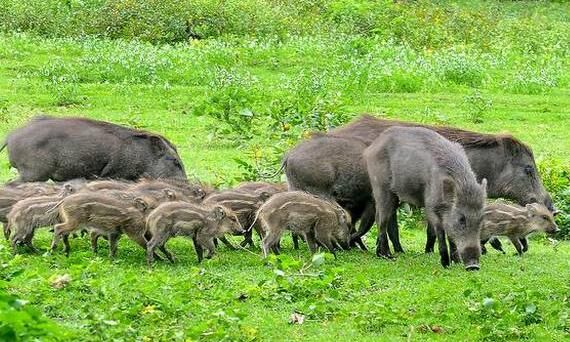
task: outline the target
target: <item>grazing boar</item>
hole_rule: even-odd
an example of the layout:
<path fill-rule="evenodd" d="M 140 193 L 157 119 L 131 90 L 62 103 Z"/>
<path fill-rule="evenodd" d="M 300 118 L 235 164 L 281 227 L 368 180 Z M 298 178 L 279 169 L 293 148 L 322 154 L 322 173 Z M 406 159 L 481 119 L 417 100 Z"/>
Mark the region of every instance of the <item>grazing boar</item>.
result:
<path fill-rule="evenodd" d="M 288 153 L 285 159 L 286 166 L 285 170 L 290 191 L 305 191 L 335 201 L 349 212 L 354 224 L 362 218 L 361 226 L 372 226 L 374 218 L 374 205 L 372 195 L 372 191 L 362 155 L 367 145 L 357 138 L 334 137 L 325 135 L 316 135 L 311 139 L 303 142 Z M 354 242 L 363 249 L 367 249 L 359 236 Z M 352 228 L 351 232 L 356 229 Z"/>
<path fill-rule="evenodd" d="M 183 165 L 174 145 L 165 138 L 157 134 L 128 128 L 106 122 L 80 118 L 60 118 L 41 116 L 33 119 L 26 125 L 11 132 L 4 143 L 8 148 L 10 164 L 19 171 L 19 181 L 23 182 L 52 180 L 57 181 L 65 181 L 77 178 L 108 178 L 134 180 L 144 176 L 155 178 L 186 178 Z"/>
<path fill-rule="evenodd" d="M 14 254 L 17 253 L 17 244 L 24 244 L 32 251 L 36 250 L 32 243 L 36 228 L 52 226 L 59 223 L 59 216 L 57 211 L 52 209 L 57 203 L 67 196 L 76 193 L 77 189 L 72 184 L 65 184 L 59 194 L 48 196 L 30 197 L 17 202 L 12 208 L 7 216 L 8 224 L 6 225 L 7 233 L 10 237 L 11 242 Z"/>
<path fill-rule="evenodd" d="M 344 248 L 348 248 L 350 233 L 350 214 L 336 203 L 326 200 L 305 192 L 295 191 L 275 194 L 258 210 L 256 219 L 259 223 L 263 236 L 262 247 L 265 258 L 271 249 L 275 254 L 279 254 L 279 245 L 282 234 L 286 230 L 301 236 L 307 241 L 311 252 L 315 254 L 318 244 L 325 247 L 336 256 L 335 251 L 335 244 L 339 244 Z"/>
<path fill-rule="evenodd" d="M 483 251 L 485 252 L 485 244 L 490 238 L 500 236 L 507 236 L 510 240 L 516 249 L 518 254 L 521 255 L 527 250 L 521 241 L 533 232 L 544 232 L 552 234 L 557 233 L 559 230 L 554 220 L 553 214 L 543 205 L 536 203 L 528 204 L 524 207 L 515 204 L 499 203 L 495 203 L 488 205 L 485 209 L 480 238 Z M 498 249 L 503 252 L 502 248 Z"/>
<path fill-rule="evenodd" d="M 152 265 L 154 258 L 154 250 L 158 247 L 172 263 L 175 259 L 170 252 L 166 250 L 165 245 L 170 238 L 176 236 L 186 236 L 192 238 L 199 262 L 203 261 L 203 250 L 206 249 L 208 253 L 205 258 L 211 258 L 215 252 L 214 238 L 221 238 L 226 234 L 243 234 L 243 229 L 236 215 L 229 209 L 219 205 L 209 206 L 201 205 L 177 201 L 162 204 L 150 213 L 146 221 L 147 232 L 152 236 L 147 245 L 147 260 L 149 265 Z"/>
<path fill-rule="evenodd" d="M 486 180 L 478 184 L 462 146 L 449 141 L 434 131 L 425 128 L 396 126 L 388 129 L 382 134 L 365 150 L 364 155 L 376 206 L 376 219 L 379 230 L 377 249 L 377 256 L 391 257 L 387 236 L 388 225 L 395 215 L 400 202 L 406 202 L 415 206 L 425 208 L 427 220 L 435 229 L 437 234 L 442 266 L 447 267 L 450 263 L 449 252 L 447 246 L 446 233 L 452 243 L 457 245 L 459 255 L 467 270 L 479 270 L 480 243 L 479 237 L 486 196 Z"/>
<path fill-rule="evenodd" d="M 369 115 L 364 115 L 349 124 L 331 131 L 328 135 L 349 138 L 361 138 L 368 146 L 381 134 L 387 129 L 393 126 L 422 127 L 435 131 L 447 139 L 462 145 L 469 160 L 470 165 L 478 180 L 487 179 L 487 195 L 491 198 L 505 198 L 513 201 L 523 206 L 530 203 L 542 203 L 553 213 L 557 212 L 550 196 L 543 186 L 534 158 L 531 148 L 512 136 L 499 134 L 495 135 L 467 131 L 451 127 L 422 125 L 417 123 L 392 120 L 379 119 Z M 433 229 L 427 229 L 428 237 L 426 245 L 426 252 L 432 252 L 436 238 Z M 361 225 L 357 238 L 370 230 L 371 224 L 369 226 Z M 399 236 L 395 233 L 390 236 L 396 250 L 402 250 L 399 241 L 393 241 L 392 236 Z M 397 223 L 391 225 L 392 229 L 397 229 Z M 319 157 L 319 151 L 314 151 L 315 156 Z M 526 245 L 527 241 L 523 239 L 522 243 Z M 363 219 L 363 223 L 371 221 Z"/>
<path fill-rule="evenodd" d="M 250 227 L 254 221 L 255 213 L 266 200 L 271 197 L 270 193 L 263 191 L 249 193 L 232 190 L 226 190 L 208 195 L 204 200 L 203 203 L 209 205 L 220 205 L 232 210 L 238 218 L 239 221 L 242 227 Z M 240 245 L 244 247 L 248 245 L 253 246 L 252 230 L 250 229 L 245 234 L 245 238 Z M 219 239 L 229 247 L 233 249 L 233 245 L 223 237 Z"/>
<path fill-rule="evenodd" d="M 119 238 L 124 233 L 146 251 L 145 224 L 145 213 L 157 204 L 150 196 L 138 197 L 131 201 L 124 199 L 118 199 L 103 192 L 98 193 L 80 193 L 67 197 L 56 204 L 53 210 L 58 210 L 60 221 L 54 228 L 54 235 L 51 247 L 51 252 L 55 250 L 61 238 L 64 237 L 64 254 L 69 255 L 69 244 L 66 238 L 69 234 L 79 229 L 84 228 L 91 232 L 91 237 L 105 236 L 108 240 L 110 245 L 110 259 L 115 257 Z M 96 252 L 96 241 L 92 241 L 92 247 Z"/>

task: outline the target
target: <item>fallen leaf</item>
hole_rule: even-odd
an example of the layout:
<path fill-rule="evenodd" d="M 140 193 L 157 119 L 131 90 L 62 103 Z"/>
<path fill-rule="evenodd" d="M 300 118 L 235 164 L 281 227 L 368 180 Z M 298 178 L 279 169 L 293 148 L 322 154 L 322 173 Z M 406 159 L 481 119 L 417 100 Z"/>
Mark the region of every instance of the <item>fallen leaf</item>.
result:
<path fill-rule="evenodd" d="M 443 333 L 444 331 L 445 330 L 441 327 L 436 325 L 430 327 L 431 331 L 437 334 Z"/>
<path fill-rule="evenodd" d="M 51 284 L 52 287 L 56 289 L 61 289 L 67 286 L 71 281 L 72 280 L 70 275 L 69 274 L 65 274 L 63 275 L 59 275 L 52 279 Z"/>
<path fill-rule="evenodd" d="M 305 316 L 296 312 L 295 312 L 291 314 L 289 322 L 291 324 L 298 324 L 300 325 L 304 323 Z"/>

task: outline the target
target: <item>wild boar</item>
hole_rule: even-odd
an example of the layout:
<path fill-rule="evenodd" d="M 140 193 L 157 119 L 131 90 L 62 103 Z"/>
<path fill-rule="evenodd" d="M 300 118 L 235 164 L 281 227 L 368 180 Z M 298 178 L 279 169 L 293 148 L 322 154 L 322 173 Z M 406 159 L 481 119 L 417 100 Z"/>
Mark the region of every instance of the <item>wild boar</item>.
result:
<path fill-rule="evenodd" d="M 552 213 L 557 213 L 550 196 L 543 186 L 534 158 L 532 149 L 511 135 L 497 134 L 486 134 L 462 130 L 453 127 L 421 125 L 417 123 L 392 120 L 379 119 L 369 115 L 364 115 L 349 124 L 331 131 L 329 135 L 348 138 L 357 137 L 369 144 L 373 141 L 388 128 L 394 126 L 424 127 L 434 131 L 451 141 L 461 144 L 465 150 L 472 169 L 476 175 L 478 180 L 487 179 L 488 184 L 487 195 L 491 198 L 505 198 L 513 201 L 523 206 L 530 203 L 543 203 Z M 433 229 L 429 228 L 427 232 L 426 252 L 432 252 L 436 238 Z M 370 227 L 362 226 L 357 237 L 368 231 Z M 399 245 L 399 241 L 392 241 L 395 246 Z M 397 229 L 397 224 L 392 224 L 393 229 Z M 522 243 L 526 245 L 527 241 L 523 239 Z"/>
<path fill-rule="evenodd" d="M 311 252 L 315 253 L 319 244 L 325 247 L 336 257 L 335 250 L 335 243 L 348 248 L 350 233 L 350 214 L 336 203 L 318 197 L 301 191 L 294 191 L 276 194 L 261 206 L 257 213 L 256 221 L 258 221 L 263 235 L 262 247 L 265 258 L 271 249 L 275 254 L 280 254 L 279 245 L 281 237 L 286 229 L 303 237 L 307 242 Z"/>
<path fill-rule="evenodd" d="M 32 243 L 36 228 L 52 226 L 59 222 L 59 216 L 57 211 L 52 209 L 56 204 L 64 198 L 77 192 L 76 188 L 70 184 L 65 184 L 59 194 L 48 196 L 31 197 L 22 200 L 13 205 L 7 216 L 8 222 L 6 226 L 13 250 L 14 255 L 17 251 L 17 244 L 25 244 L 32 251 L 37 251 Z"/>
<path fill-rule="evenodd" d="M 462 146 L 449 141 L 434 131 L 425 128 L 396 126 L 387 129 L 363 152 L 376 204 L 376 219 L 379 230 L 377 256 L 391 257 L 387 236 L 388 225 L 395 215 L 400 202 L 406 202 L 415 206 L 425 208 L 427 221 L 436 229 L 442 265 L 446 267 L 450 265 L 449 252 L 447 246 L 446 234 L 457 246 L 459 255 L 467 270 L 479 270 L 480 245 L 479 236 L 486 196 L 486 180 L 478 184 Z"/>
<path fill-rule="evenodd" d="M 243 234 L 243 229 L 236 215 L 229 209 L 219 205 L 209 206 L 201 205 L 178 201 L 166 203 L 160 205 L 148 215 L 146 222 L 146 228 L 148 233 L 152 236 L 147 245 L 147 261 L 150 266 L 154 261 L 154 250 L 158 247 L 167 257 L 172 262 L 174 262 L 174 257 L 165 247 L 166 242 L 172 237 L 179 236 L 186 236 L 192 238 L 199 262 L 203 261 L 203 250 L 207 250 L 206 258 L 212 258 L 215 252 L 214 238 L 222 238 L 225 234 Z"/>
<path fill-rule="evenodd" d="M 536 203 L 528 204 L 524 207 L 515 204 L 499 203 L 495 203 L 488 205 L 485 209 L 480 239 L 483 252 L 486 243 L 490 238 L 500 236 L 507 236 L 510 240 L 520 256 L 527 251 L 521 242 L 525 238 L 530 234 L 534 232 L 545 232 L 551 234 L 557 233 L 559 230 L 554 220 L 554 216 L 544 205 Z M 502 248 L 498 249 L 503 252 Z"/>
<path fill-rule="evenodd" d="M 16 185 L 13 184 L 0 188 L 0 220 L 3 224 L 4 235 L 7 241 L 10 239 L 11 229 L 8 220 L 8 215 L 12 209 L 13 206 L 20 201 L 33 197 L 54 195 L 58 193 L 67 194 L 78 191 L 74 181 L 63 184 L 50 184 L 39 182 L 34 183 L 24 183 Z"/>
<path fill-rule="evenodd" d="M 8 148 L 10 164 L 19 171 L 19 182 L 55 180 L 53 181 L 64 181 L 76 178 L 108 178 L 134 180 L 144 176 L 155 178 L 186 178 L 184 167 L 174 145 L 165 138 L 157 134 L 128 128 L 106 122 L 80 118 L 58 118 L 46 116 L 41 116 L 33 119 L 26 125 L 11 132 L 3 145 Z"/>
<path fill-rule="evenodd" d="M 149 197 L 142 198 L 138 197 L 132 201 L 118 199 L 101 192 L 95 193 L 80 193 L 64 198 L 54 207 L 58 212 L 61 223 L 56 224 L 54 228 L 54 235 L 51 247 L 52 253 L 58 244 L 60 239 L 81 228 L 85 228 L 94 234 L 91 236 L 104 236 L 108 239 L 110 246 L 110 251 L 109 255 L 111 259 L 115 257 L 119 238 L 124 233 L 131 239 L 146 250 L 145 227 L 145 213 L 154 201 Z M 70 248 L 68 243 L 64 238 L 64 252 L 68 256 Z"/>
<path fill-rule="evenodd" d="M 238 218 L 239 221 L 242 227 L 248 227 L 253 223 L 256 212 L 259 208 L 267 199 L 271 197 L 271 194 L 265 191 L 253 192 L 249 193 L 232 190 L 226 190 L 214 193 L 209 195 L 204 199 L 203 203 L 209 205 L 220 205 L 232 210 Z M 253 246 L 252 230 L 247 230 L 244 240 L 240 245 L 244 247 L 249 245 Z M 220 240 L 230 248 L 235 248 L 228 240 L 221 236 Z"/>

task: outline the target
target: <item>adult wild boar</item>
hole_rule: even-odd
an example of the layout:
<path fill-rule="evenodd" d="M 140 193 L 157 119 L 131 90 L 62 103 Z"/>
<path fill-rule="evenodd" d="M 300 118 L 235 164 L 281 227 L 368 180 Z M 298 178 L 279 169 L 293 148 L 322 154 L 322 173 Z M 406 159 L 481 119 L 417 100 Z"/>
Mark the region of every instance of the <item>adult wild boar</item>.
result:
<path fill-rule="evenodd" d="M 332 131 L 330 135 L 345 137 L 357 137 L 369 144 L 388 128 L 394 126 L 424 127 L 435 131 L 451 141 L 461 144 L 465 150 L 472 169 L 475 173 L 478 180 L 487 179 L 487 195 L 491 198 L 504 198 L 512 200 L 521 205 L 532 203 L 543 203 L 551 212 L 556 213 L 551 197 L 544 188 L 539 175 L 531 148 L 510 135 L 497 135 L 472 132 L 450 127 L 421 125 L 416 123 L 379 119 L 369 115 L 365 115 L 349 124 Z M 432 252 L 435 241 L 435 236 L 432 229 L 428 229 L 428 239 L 426 243 L 426 252 Z M 362 227 L 359 231 L 359 236 L 366 233 L 371 227 Z M 529 245 L 524 238 L 521 243 L 525 246 Z M 397 224 L 392 224 L 393 229 L 397 229 Z M 396 247 L 400 242 L 393 242 Z"/>
<path fill-rule="evenodd" d="M 186 178 L 183 165 L 174 145 L 158 134 L 128 128 L 106 122 L 80 118 L 58 118 L 43 116 L 33 119 L 26 125 L 11 132 L 4 143 L 8 148 L 10 164 L 20 172 L 19 182 L 55 180 L 62 181 L 78 178 L 108 178 L 133 180 L 145 176 L 155 178 Z"/>
<path fill-rule="evenodd" d="M 348 141 L 361 140 L 364 146 L 370 145 L 382 132 L 393 126 L 403 126 L 424 127 L 435 131 L 450 140 L 461 144 L 479 181 L 486 177 L 488 181 L 488 197 L 504 197 L 523 205 L 534 202 L 542 203 L 552 211 L 555 211 L 550 197 L 542 185 L 531 149 L 512 136 L 476 133 L 455 128 L 423 125 L 416 123 L 379 119 L 369 115 L 364 115 L 351 123 L 332 131 L 325 136 L 331 139 L 314 142 L 322 136 L 301 143 L 283 159 L 289 184 L 294 181 L 295 189 L 313 192 L 317 190 L 316 194 L 331 193 L 333 188 L 354 188 L 346 180 L 361 182 L 356 178 L 350 178 L 355 174 L 364 174 L 353 166 L 347 169 L 345 165 L 359 165 L 360 159 L 354 147 L 347 147 L 339 141 L 334 148 L 329 145 L 335 144 L 334 138 L 342 138 Z M 356 239 L 367 233 L 373 223 L 374 211 L 360 209 L 364 212 Z M 397 253 L 403 250 L 397 238 L 397 221 L 390 224 L 390 237 Z M 346 198 L 358 199 L 363 196 L 362 191 L 344 192 Z M 429 235 L 426 251 L 433 251 L 434 235 Z M 357 215 L 353 215 L 353 222 L 357 221 Z M 342 200 L 336 199 L 342 204 Z"/>
<path fill-rule="evenodd" d="M 434 227 L 437 234 L 442 266 L 447 267 L 450 263 L 449 252 L 447 246 L 446 234 L 457 246 L 459 255 L 467 270 L 479 270 L 480 243 L 479 238 L 486 197 L 486 180 L 478 184 L 463 148 L 458 143 L 453 143 L 431 130 L 425 128 L 396 126 L 388 129 L 373 142 L 363 153 L 371 184 L 376 205 L 376 219 L 379 229 L 377 255 L 390 257 L 387 234 L 388 226 L 396 212 L 400 202 L 406 202 L 419 207 L 424 207 L 428 222 Z"/>

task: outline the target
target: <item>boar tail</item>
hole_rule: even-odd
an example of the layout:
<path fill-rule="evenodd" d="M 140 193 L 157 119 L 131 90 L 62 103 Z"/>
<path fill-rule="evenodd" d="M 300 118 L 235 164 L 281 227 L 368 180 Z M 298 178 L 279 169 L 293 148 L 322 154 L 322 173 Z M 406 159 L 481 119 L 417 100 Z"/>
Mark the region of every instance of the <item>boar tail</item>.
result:
<path fill-rule="evenodd" d="M 280 167 L 277 171 L 272 174 L 268 174 L 260 175 L 260 178 L 265 179 L 270 179 L 275 177 L 281 173 L 286 167 L 287 161 L 287 157 L 286 155 L 282 162 Z"/>
<path fill-rule="evenodd" d="M 7 143 L 5 140 L 2 144 L 2 146 L 0 146 L 0 152 L 1 152 L 6 148 L 7 144 Z"/>

